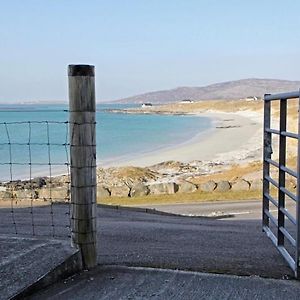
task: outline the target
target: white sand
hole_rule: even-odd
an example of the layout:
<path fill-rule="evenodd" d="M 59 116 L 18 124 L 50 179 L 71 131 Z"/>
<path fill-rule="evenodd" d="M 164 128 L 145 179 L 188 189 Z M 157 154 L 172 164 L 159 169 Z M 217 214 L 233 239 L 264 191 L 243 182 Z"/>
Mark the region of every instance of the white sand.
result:
<path fill-rule="evenodd" d="M 101 164 L 105 167 L 112 166 L 148 166 L 165 161 L 174 160 L 184 162 L 189 162 L 197 160 L 219 162 L 228 164 L 239 163 L 261 159 L 262 139 L 262 116 L 258 113 L 250 111 L 245 111 L 234 113 L 229 113 L 210 111 L 211 112 L 200 113 L 199 116 L 211 117 L 214 121 L 213 124 L 214 128 L 196 136 L 190 140 L 182 144 L 168 148 L 163 149 L 131 158 L 121 158 L 112 162 Z"/>

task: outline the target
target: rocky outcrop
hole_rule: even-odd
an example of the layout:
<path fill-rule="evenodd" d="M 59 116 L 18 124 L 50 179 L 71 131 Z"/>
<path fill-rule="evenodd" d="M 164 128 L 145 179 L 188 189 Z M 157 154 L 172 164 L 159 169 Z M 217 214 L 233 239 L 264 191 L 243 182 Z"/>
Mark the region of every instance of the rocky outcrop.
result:
<path fill-rule="evenodd" d="M 226 166 L 219 162 L 207 162 L 193 161 L 189 163 L 184 163 L 176 161 L 166 161 L 147 168 L 133 167 L 119 167 L 105 169 L 97 168 L 97 194 L 99 199 L 110 197 L 142 197 L 150 194 L 155 195 L 164 195 L 166 194 L 204 192 L 210 193 L 217 192 L 222 193 L 240 191 L 262 191 L 263 182 L 260 177 L 261 173 L 257 172 L 247 176 L 239 177 L 235 176 L 233 180 L 217 180 L 213 178 L 224 178 L 222 172 Z M 32 199 L 36 201 L 48 201 L 50 200 L 59 202 L 69 200 L 69 176 L 64 175 L 50 178 L 46 177 L 33 178 L 32 180 L 18 180 L 11 182 L 0 182 L 0 199 L 4 200 L 14 199 L 19 200 Z M 296 189 L 296 181 L 292 178 L 286 181 L 287 187 L 291 189 Z M 216 174 L 217 176 L 210 176 L 210 174 Z"/>
<path fill-rule="evenodd" d="M 60 175 L 62 176 L 58 176 L 51 178 L 51 182 L 52 186 L 63 186 L 67 185 L 70 181 L 70 179 L 68 175 Z M 50 179 L 48 178 L 45 179 L 46 185 L 47 186 L 48 186 L 50 182 Z"/>
<path fill-rule="evenodd" d="M 7 189 L 14 190 L 31 190 L 38 189 L 42 187 L 47 185 L 47 182 L 49 185 L 49 179 L 46 178 L 46 177 L 43 177 L 39 178 L 34 178 L 31 180 L 22 180 L 24 181 L 18 180 L 14 181 L 5 183 L 2 183 L 2 189 L 4 185 Z"/>
<path fill-rule="evenodd" d="M 20 190 L 18 190 L 14 191 L 14 197 L 20 200 L 33 199 L 38 199 L 39 197 L 39 195 L 38 190 L 22 189 Z"/>
<path fill-rule="evenodd" d="M 262 179 L 256 179 L 250 182 L 250 190 L 262 190 L 263 186 L 263 182 Z"/>
<path fill-rule="evenodd" d="M 11 200 L 13 198 L 13 194 L 11 192 L 7 191 L 0 191 L 0 199 L 5 200 L 3 201 Z"/>
<path fill-rule="evenodd" d="M 129 195 L 130 197 L 134 197 L 145 196 L 149 194 L 150 192 L 149 187 L 142 183 L 138 183 L 134 185 L 131 188 Z"/>
<path fill-rule="evenodd" d="M 112 197 L 128 197 L 129 195 L 130 189 L 127 185 L 123 185 L 121 186 L 114 186 L 110 188 L 110 193 Z"/>
<path fill-rule="evenodd" d="M 148 168 L 134 167 L 118 167 L 110 168 L 106 169 L 100 168 L 97 169 L 97 182 L 103 185 L 108 187 L 115 186 L 121 186 L 126 185 L 130 187 L 136 184 L 140 183 L 153 182 L 157 180 L 162 177 L 162 175 Z"/>
<path fill-rule="evenodd" d="M 243 179 L 239 179 L 241 180 L 238 180 L 232 183 L 231 188 L 234 191 L 248 191 L 250 188 L 250 183 L 247 181 Z"/>
<path fill-rule="evenodd" d="M 178 183 L 178 193 L 192 193 L 196 191 L 197 191 L 197 186 L 195 184 L 185 181 Z"/>
<path fill-rule="evenodd" d="M 97 198 L 101 198 L 99 199 L 110 197 L 111 193 L 110 193 L 109 189 L 101 185 L 98 185 L 97 188 Z"/>
<path fill-rule="evenodd" d="M 185 163 L 171 160 L 172 161 L 167 161 L 156 164 L 149 167 L 149 169 L 155 172 L 159 173 L 163 175 L 176 175 L 188 173 L 195 172 L 199 171 L 201 169 L 198 165 L 194 165 L 189 163 Z"/>
<path fill-rule="evenodd" d="M 286 179 L 286 187 L 290 188 L 291 189 L 296 189 L 297 185 L 296 180 L 296 178 L 289 178 L 291 179 Z"/>
<path fill-rule="evenodd" d="M 214 181 L 210 180 L 209 181 L 204 183 L 200 184 L 199 189 L 204 192 L 213 192 L 216 188 L 217 184 Z"/>
<path fill-rule="evenodd" d="M 218 182 L 215 189 L 216 192 L 226 192 L 230 190 L 231 189 L 231 185 L 230 185 L 229 181 L 227 181 L 223 180 L 223 181 Z"/>
<path fill-rule="evenodd" d="M 63 186 L 59 187 L 52 187 L 51 189 L 49 188 L 43 188 L 36 191 L 37 195 L 37 198 L 44 201 L 63 202 L 68 200 L 69 198 L 69 190 L 68 186 Z"/>
<path fill-rule="evenodd" d="M 150 194 L 158 195 L 163 194 L 173 194 L 177 192 L 178 190 L 178 186 L 177 184 L 173 182 L 168 182 L 170 183 L 158 183 L 150 184 L 149 186 Z"/>

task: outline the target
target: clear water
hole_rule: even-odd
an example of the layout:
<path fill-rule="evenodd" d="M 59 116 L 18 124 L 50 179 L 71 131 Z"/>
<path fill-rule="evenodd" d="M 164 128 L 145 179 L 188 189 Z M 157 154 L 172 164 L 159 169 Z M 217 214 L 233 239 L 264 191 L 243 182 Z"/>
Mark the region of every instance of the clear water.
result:
<path fill-rule="evenodd" d="M 12 171 L 13 179 L 34 177 L 43 175 L 48 176 L 50 171 L 49 161 L 53 164 L 50 169 L 53 175 L 67 172 L 64 164 L 68 161 L 67 148 L 64 144 L 68 141 L 68 134 L 67 125 L 62 122 L 68 121 L 67 105 L 8 105 L 0 105 L 0 180 L 10 180 L 11 169 L 8 163 L 13 162 Z M 109 162 L 121 159 L 131 158 L 144 153 L 148 153 L 162 148 L 171 147 L 188 140 L 211 127 L 211 122 L 209 118 L 196 116 L 127 114 L 109 113 L 104 110 L 110 108 L 125 108 L 129 105 L 116 105 L 102 104 L 97 106 L 97 159 L 100 164 L 109 164 Z M 39 122 L 44 121 L 53 121 L 62 123 L 35 123 L 33 121 Z M 29 163 L 33 163 L 30 173 Z M 10 124 L 13 122 L 26 122 L 22 123 Z M 7 121 L 7 125 L 2 123 Z M 29 121 L 34 123 L 25 123 Z M 6 144 L 10 142 L 11 146 Z"/>

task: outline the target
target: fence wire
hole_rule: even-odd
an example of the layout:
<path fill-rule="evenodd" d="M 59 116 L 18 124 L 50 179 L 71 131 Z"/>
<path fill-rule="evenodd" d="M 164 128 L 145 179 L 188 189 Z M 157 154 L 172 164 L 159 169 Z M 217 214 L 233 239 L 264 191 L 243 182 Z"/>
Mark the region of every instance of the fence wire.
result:
<path fill-rule="evenodd" d="M 70 121 L 55 121 L 39 120 L 37 121 L 22 121 L 0 122 L 0 168 L 1 172 L 0 187 L 0 233 L 12 233 L 21 235 L 63 237 L 70 236 L 70 176 L 69 131 Z"/>

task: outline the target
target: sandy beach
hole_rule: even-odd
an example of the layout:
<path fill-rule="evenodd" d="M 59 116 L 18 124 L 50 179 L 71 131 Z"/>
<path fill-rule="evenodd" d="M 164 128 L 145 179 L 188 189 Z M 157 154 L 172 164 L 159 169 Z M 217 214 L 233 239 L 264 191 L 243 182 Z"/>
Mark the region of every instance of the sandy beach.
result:
<path fill-rule="evenodd" d="M 261 103 L 238 102 L 230 103 L 222 101 L 198 102 L 188 106 L 179 104 L 156 106 L 149 110 L 133 109 L 118 111 L 116 113 L 131 114 L 165 114 L 188 115 L 210 118 L 211 127 L 205 131 L 199 126 L 199 133 L 188 140 L 171 146 L 140 154 L 132 153 L 130 157 L 120 157 L 105 163 L 97 163 L 97 181 L 99 185 L 99 199 L 114 199 L 119 205 L 118 198 L 146 197 L 145 201 L 152 201 L 148 196 L 179 194 L 177 201 L 182 201 L 180 193 L 193 194 L 189 200 L 196 201 L 199 194 L 215 191 L 212 195 L 212 199 L 218 199 L 218 193 L 234 190 L 238 192 L 237 197 L 252 197 L 257 194 L 261 186 L 262 132 L 262 114 Z M 61 184 L 62 177 L 58 177 L 54 187 L 58 198 L 65 199 L 68 189 Z M 43 201 L 46 187 L 38 186 L 35 191 L 36 202 Z M 235 185 L 249 194 L 241 196 Z M 25 181 L 15 188 L 22 191 L 22 187 L 27 185 Z M 22 192 L 18 192 L 17 199 L 23 196 Z M 236 197 L 234 192 L 227 197 Z M 107 200 L 109 204 L 111 200 Z"/>
<path fill-rule="evenodd" d="M 262 117 L 259 112 L 247 111 L 241 111 L 232 113 L 213 111 L 207 111 L 204 113 L 198 113 L 199 116 L 208 117 L 213 119 L 213 128 L 196 136 L 189 140 L 172 148 L 166 148 L 136 156 L 135 158 L 121 158 L 111 162 L 102 164 L 105 167 L 116 166 L 139 166 L 143 167 L 153 165 L 165 161 L 173 160 L 182 162 L 203 161 L 209 161 L 220 162 L 226 164 L 234 164 L 247 162 L 261 159 L 262 139 Z"/>

